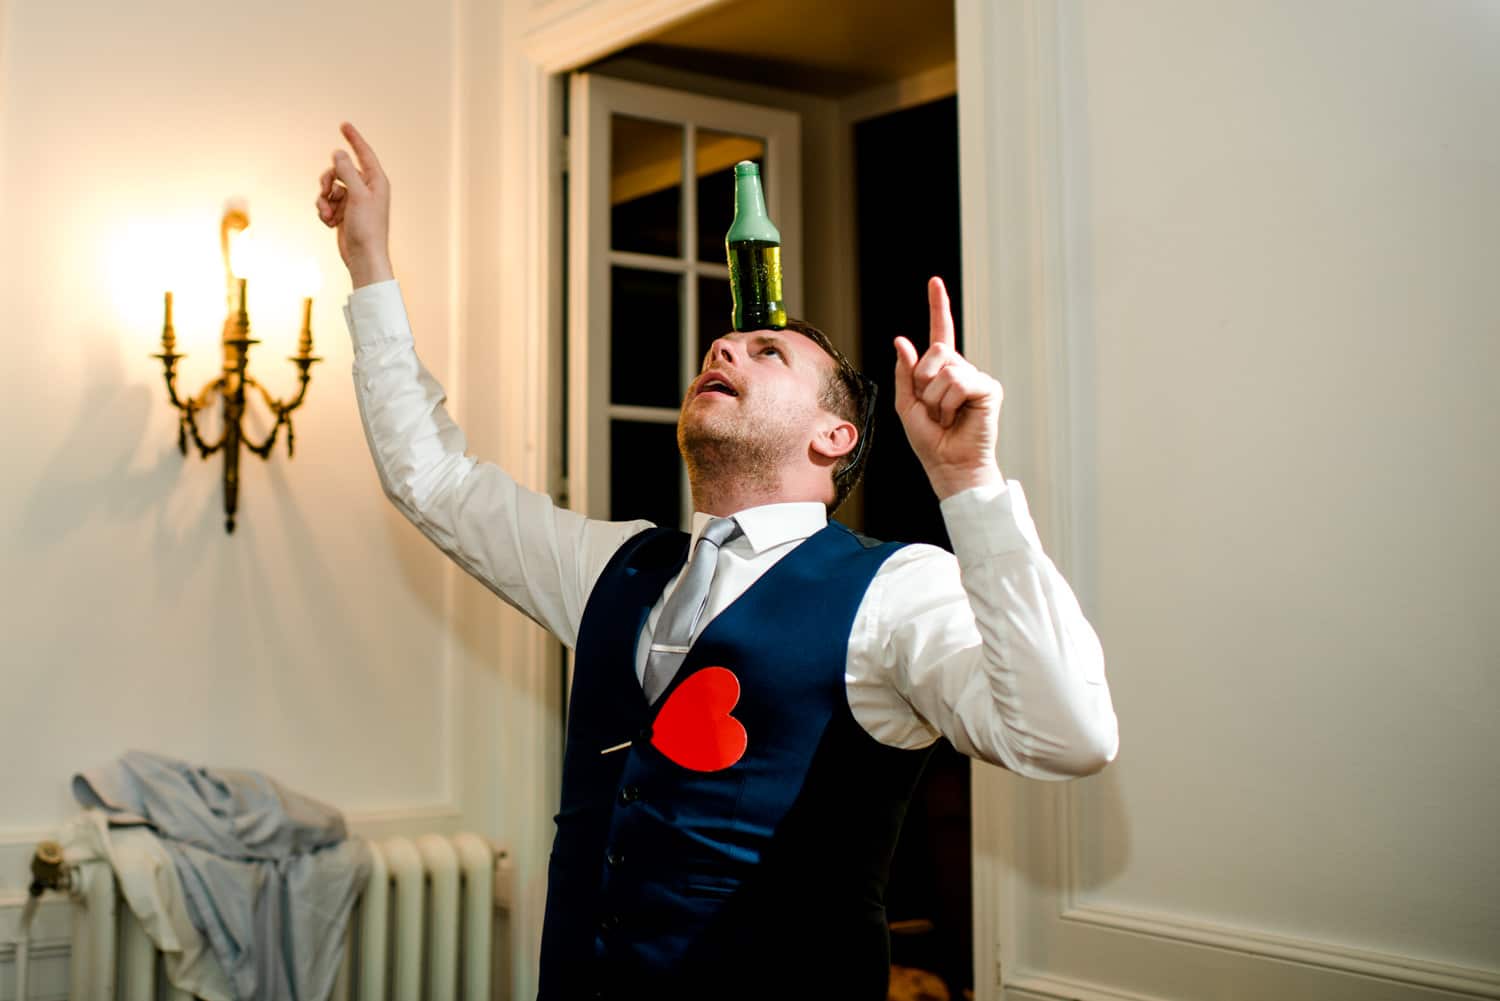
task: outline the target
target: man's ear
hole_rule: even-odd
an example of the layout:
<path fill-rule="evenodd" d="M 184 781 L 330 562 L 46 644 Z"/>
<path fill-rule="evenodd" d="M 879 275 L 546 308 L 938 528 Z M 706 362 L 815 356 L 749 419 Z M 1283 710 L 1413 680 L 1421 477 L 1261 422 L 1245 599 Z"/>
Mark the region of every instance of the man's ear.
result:
<path fill-rule="evenodd" d="M 858 442 L 859 432 L 853 423 L 833 417 L 829 424 L 819 429 L 812 442 L 811 447 L 814 453 L 821 458 L 832 461 L 837 460 L 852 452 Z"/>

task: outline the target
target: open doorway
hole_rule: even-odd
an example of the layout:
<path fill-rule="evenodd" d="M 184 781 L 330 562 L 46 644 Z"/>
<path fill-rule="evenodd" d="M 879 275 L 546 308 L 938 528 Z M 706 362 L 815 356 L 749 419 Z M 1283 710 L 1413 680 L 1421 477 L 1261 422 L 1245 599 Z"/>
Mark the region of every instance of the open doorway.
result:
<path fill-rule="evenodd" d="M 882 383 L 882 410 L 865 487 L 838 513 L 839 520 L 879 538 L 948 545 L 940 513 L 892 410 L 892 339 L 898 332 L 926 345 L 925 277 L 939 273 L 948 283 L 961 329 L 957 114 L 952 9 L 914 2 L 833 2 L 810 9 L 792 0 L 726 4 L 580 69 L 591 75 L 788 110 L 801 120 L 797 227 L 803 235 L 800 247 L 788 242 L 784 253 L 800 255 L 802 293 L 791 310 L 822 328 L 870 375 Z M 973 994 L 969 762 L 942 741 L 912 802 L 886 895 L 892 927 L 893 997 L 962 998 Z M 663 216 L 657 206 L 678 197 L 671 185 L 695 188 L 693 218 L 700 217 L 713 185 L 682 175 L 608 208 L 613 220 L 631 220 L 646 239 Z M 698 289 L 690 303 L 669 291 L 654 310 L 684 314 L 683 347 L 694 337 L 687 327 L 711 304 L 701 260 L 683 252 L 699 274 L 684 274 L 683 286 Z M 624 509 L 609 500 L 605 516 L 681 519 L 680 490 L 651 500 L 627 493 L 636 481 L 622 478 Z M 652 416 L 639 407 L 630 411 L 605 393 L 601 404 L 642 424 Z M 679 463 L 670 434 L 656 434 L 663 468 Z M 630 148 L 641 154 L 651 137 L 636 134 Z M 690 139 L 684 159 L 689 171 L 698 158 Z M 638 460 L 646 443 L 630 445 Z M 622 128 L 649 131 L 637 122 Z"/>
<path fill-rule="evenodd" d="M 963 327 L 958 188 L 957 98 L 947 97 L 864 120 L 853 126 L 860 336 L 863 369 L 878 382 L 880 397 L 874 443 L 865 477 L 864 531 L 877 538 L 929 543 L 953 550 L 936 499 L 893 409 L 894 336 L 906 335 L 922 346 L 929 315 L 925 299 L 904 292 L 924 288 L 929 275 L 942 275 L 949 291 L 961 352 Z M 970 761 L 941 738 L 914 794 L 892 869 L 886 905 L 892 920 L 893 965 L 907 971 L 913 987 L 925 973 L 940 978 L 950 998 L 972 996 L 973 970 Z"/>

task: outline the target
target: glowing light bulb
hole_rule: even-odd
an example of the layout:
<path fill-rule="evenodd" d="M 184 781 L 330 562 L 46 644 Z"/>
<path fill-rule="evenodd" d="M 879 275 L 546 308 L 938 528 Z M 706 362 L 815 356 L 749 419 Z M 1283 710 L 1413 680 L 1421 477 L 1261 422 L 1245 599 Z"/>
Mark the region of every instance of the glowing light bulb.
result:
<path fill-rule="evenodd" d="M 230 269 L 233 276 L 238 279 L 255 278 L 261 264 L 257 239 L 252 234 L 249 227 L 241 230 L 233 231 L 229 234 L 230 252 Z"/>

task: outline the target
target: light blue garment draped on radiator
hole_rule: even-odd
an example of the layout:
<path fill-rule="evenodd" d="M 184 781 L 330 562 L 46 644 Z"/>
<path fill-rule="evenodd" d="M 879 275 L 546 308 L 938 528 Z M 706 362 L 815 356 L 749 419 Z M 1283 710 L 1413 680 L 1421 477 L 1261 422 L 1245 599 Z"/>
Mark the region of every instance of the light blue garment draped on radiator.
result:
<path fill-rule="evenodd" d="M 260 772 L 202 768 L 148 752 L 130 751 L 113 763 L 75 775 L 72 788 L 80 806 L 107 811 L 112 826 L 147 824 L 158 834 L 178 870 L 192 923 L 206 936 L 239 998 L 249 1001 L 322 1001 L 329 995 L 341 964 L 347 921 L 371 865 L 365 843 L 348 837 L 342 815 L 329 806 L 285 788 Z"/>

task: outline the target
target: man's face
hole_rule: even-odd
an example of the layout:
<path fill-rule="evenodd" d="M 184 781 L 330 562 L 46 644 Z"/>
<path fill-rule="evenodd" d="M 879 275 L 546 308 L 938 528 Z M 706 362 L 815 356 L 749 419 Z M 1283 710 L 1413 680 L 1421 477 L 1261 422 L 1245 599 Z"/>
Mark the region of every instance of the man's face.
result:
<path fill-rule="evenodd" d="M 761 330 L 726 334 L 711 344 L 698 376 L 688 388 L 679 418 L 679 445 L 690 458 L 692 449 L 706 445 L 737 450 L 748 448 L 760 458 L 774 462 L 806 451 L 820 420 L 829 417 L 819 403 L 824 382 L 833 368 L 833 360 L 815 343 L 793 330 Z"/>

